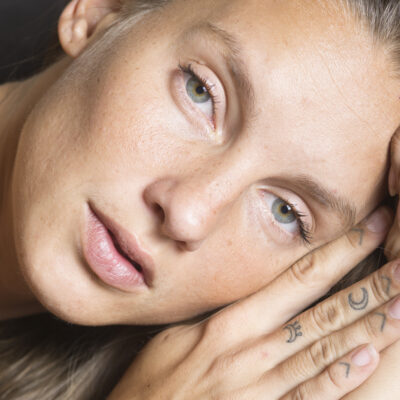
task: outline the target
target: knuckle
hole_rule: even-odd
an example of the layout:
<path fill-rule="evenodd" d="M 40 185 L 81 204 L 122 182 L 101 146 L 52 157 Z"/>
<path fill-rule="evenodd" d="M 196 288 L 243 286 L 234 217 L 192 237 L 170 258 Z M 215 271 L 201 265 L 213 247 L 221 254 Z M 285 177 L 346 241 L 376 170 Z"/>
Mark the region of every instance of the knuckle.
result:
<path fill-rule="evenodd" d="M 311 253 L 294 264 L 290 270 L 291 278 L 297 283 L 308 286 L 314 282 L 316 277 L 317 256 L 313 253 Z"/>
<path fill-rule="evenodd" d="M 179 326 L 176 326 L 169 328 L 162 331 L 155 336 L 153 340 L 155 340 L 159 343 L 165 343 L 171 341 L 181 329 L 181 327 Z"/>
<path fill-rule="evenodd" d="M 301 385 L 297 387 L 293 390 L 290 396 L 290 400 L 305 400 L 308 398 L 305 387 L 304 385 Z"/>
<path fill-rule="evenodd" d="M 328 329 L 334 329 L 343 325 L 343 315 L 340 311 L 341 309 L 336 297 L 332 297 L 327 301 L 321 303 L 315 307 L 310 310 L 311 322 L 321 333 L 326 334 Z"/>
<path fill-rule="evenodd" d="M 198 342 L 198 346 L 208 351 L 213 352 L 219 352 L 219 349 L 226 347 L 228 335 L 231 330 L 231 322 L 229 316 L 222 314 L 217 314 L 208 319 L 201 324 L 201 333 Z"/>
<path fill-rule="evenodd" d="M 380 331 L 380 326 L 377 322 L 373 315 L 369 314 L 363 319 L 363 325 L 368 337 L 371 338 L 377 338 L 381 332 Z"/>
<path fill-rule="evenodd" d="M 386 292 L 385 283 L 383 279 L 382 278 L 380 273 L 376 273 L 372 275 L 371 274 L 370 282 L 370 286 L 374 297 L 377 301 L 379 303 L 385 303 L 388 299 L 389 301 L 389 297 Z"/>
<path fill-rule="evenodd" d="M 336 358 L 337 354 L 337 350 L 335 345 L 331 338 L 328 336 L 316 342 L 308 348 L 308 355 L 310 360 L 312 364 L 313 369 L 319 370 L 332 362 Z"/>
<path fill-rule="evenodd" d="M 213 378 L 227 376 L 232 369 L 233 364 L 236 362 L 237 358 L 235 354 L 222 354 L 213 360 L 206 372 L 206 376 L 212 376 Z"/>
<path fill-rule="evenodd" d="M 354 230 L 351 230 L 345 234 L 344 237 L 347 243 L 352 249 L 359 248 L 360 238 L 358 231 Z"/>
<path fill-rule="evenodd" d="M 326 373 L 326 374 L 328 381 L 330 384 L 329 386 L 340 390 L 343 389 L 342 381 L 338 375 L 335 371 L 334 368 L 327 368 Z"/>
<path fill-rule="evenodd" d="M 209 337 L 213 339 L 220 337 L 224 337 L 229 330 L 229 324 L 227 318 L 224 314 L 218 314 L 213 316 L 204 322 L 204 336 Z"/>

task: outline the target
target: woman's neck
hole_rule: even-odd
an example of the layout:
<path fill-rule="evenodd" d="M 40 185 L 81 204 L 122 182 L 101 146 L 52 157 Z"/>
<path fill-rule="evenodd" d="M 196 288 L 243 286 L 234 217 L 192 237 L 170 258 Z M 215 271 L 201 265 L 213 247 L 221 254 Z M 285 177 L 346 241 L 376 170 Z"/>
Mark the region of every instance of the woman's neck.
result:
<path fill-rule="evenodd" d="M 23 316 L 45 311 L 30 290 L 24 279 L 18 263 L 13 235 L 13 221 L 12 192 L 11 187 L 14 164 L 21 132 L 25 122 L 34 106 L 52 84 L 64 70 L 70 61 L 64 58 L 40 74 L 21 82 L 14 82 L 0 86 L 0 222 L 0 320 Z"/>

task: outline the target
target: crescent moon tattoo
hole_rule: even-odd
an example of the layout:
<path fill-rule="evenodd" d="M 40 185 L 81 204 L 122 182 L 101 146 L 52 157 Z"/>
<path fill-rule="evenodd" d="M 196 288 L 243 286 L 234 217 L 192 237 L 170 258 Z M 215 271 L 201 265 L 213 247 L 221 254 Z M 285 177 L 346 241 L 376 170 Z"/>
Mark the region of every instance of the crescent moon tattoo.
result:
<path fill-rule="evenodd" d="M 369 299 L 368 291 L 364 288 L 362 288 L 363 297 L 362 297 L 361 301 L 358 302 L 353 300 L 353 295 L 351 292 L 348 296 L 348 300 L 350 307 L 354 309 L 355 310 L 363 310 L 367 307 Z"/>
<path fill-rule="evenodd" d="M 303 335 L 303 333 L 301 331 L 301 326 L 298 321 L 296 321 L 292 324 L 290 324 L 283 328 L 290 332 L 290 338 L 285 342 L 289 343 L 293 343 L 297 338 L 298 337 Z"/>

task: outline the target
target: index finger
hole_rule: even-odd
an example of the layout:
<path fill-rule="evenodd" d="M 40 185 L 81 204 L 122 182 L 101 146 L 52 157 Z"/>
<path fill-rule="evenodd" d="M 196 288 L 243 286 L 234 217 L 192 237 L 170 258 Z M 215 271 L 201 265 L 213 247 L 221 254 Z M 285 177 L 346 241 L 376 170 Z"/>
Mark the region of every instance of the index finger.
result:
<path fill-rule="evenodd" d="M 308 254 L 261 290 L 250 296 L 227 307 L 212 317 L 209 323 L 216 328 L 217 332 L 222 330 L 229 331 L 229 335 L 223 335 L 224 345 L 233 345 L 249 339 L 260 337 L 276 329 L 323 295 L 341 278 L 378 246 L 383 240 L 391 223 L 392 213 L 387 207 L 380 207 L 367 219 L 339 238 Z"/>

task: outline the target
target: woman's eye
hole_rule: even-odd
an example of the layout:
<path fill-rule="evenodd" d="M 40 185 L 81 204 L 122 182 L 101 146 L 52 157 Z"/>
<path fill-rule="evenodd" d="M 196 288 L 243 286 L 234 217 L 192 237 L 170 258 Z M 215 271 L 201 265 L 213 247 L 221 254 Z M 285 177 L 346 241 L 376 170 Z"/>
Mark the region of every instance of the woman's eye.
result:
<path fill-rule="evenodd" d="M 194 76 L 188 73 L 185 73 L 184 76 L 186 91 L 189 97 L 204 114 L 211 119 L 213 119 L 213 100 L 211 95 L 208 90 L 200 80 Z"/>
<path fill-rule="evenodd" d="M 198 79 L 194 77 L 190 77 L 186 84 L 186 89 L 189 96 L 195 103 L 204 103 L 211 99 L 211 95 L 209 94 L 207 89 Z"/>
<path fill-rule="evenodd" d="M 296 212 L 291 205 L 282 199 L 269 193 L 266 197 L 267 201 L 271 214 L 275 221 L 279 224 L 281 228 L 291 233 L 295 233 L 299 231 L 299 224 L 298 217 Z"/>

